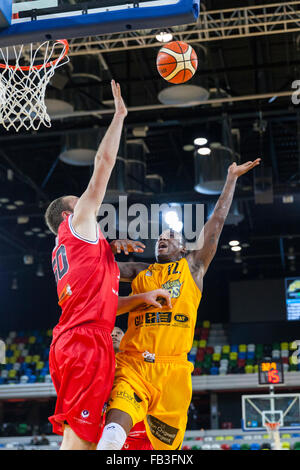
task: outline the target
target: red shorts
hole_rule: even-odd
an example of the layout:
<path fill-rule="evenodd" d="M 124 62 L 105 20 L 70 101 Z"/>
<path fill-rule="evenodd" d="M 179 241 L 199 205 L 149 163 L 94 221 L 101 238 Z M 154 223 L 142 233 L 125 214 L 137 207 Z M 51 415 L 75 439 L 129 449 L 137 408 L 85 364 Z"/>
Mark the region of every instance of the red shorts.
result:
<path fill-rule="evenodd" d="M 122 450 L 153 450 L 151 443 L 147 437 L 132 437 L 128 436 Z"/>
<path fill-rule="evenodd" d="M 100 440 L 100 427 L 104 405 L 108 400 L 113 384 L 115 368 L 115 358 L 110 331 L 106 330 L 95 325 L 74 327 L 62 334 L 55 343 L 51 345 L 49 360 L 50 373 L 57 393 L 57 398 L 55 414 L 48 419 L 52 424 L 54 433 L 63 435 L 63 425 L 65 421 L 82 440 L 96 443 Z"/>
<path fill-rule="evenodd" d="M 143 422 L 138 422 L 131 430 L 126 440 L 122 449 L 123 450 L 153 450 L 151 443 L 148 438 L 146 431 L 144 422 L 142 421 Z"/>

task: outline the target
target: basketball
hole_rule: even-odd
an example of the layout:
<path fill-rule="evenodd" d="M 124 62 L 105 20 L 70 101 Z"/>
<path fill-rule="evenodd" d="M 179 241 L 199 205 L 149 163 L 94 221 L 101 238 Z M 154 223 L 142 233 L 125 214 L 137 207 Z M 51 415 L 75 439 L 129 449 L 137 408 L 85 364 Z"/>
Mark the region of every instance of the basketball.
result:
<path fill-rule="evenodd" d="M 180 41 L 173 41 L 163 46 L 158 53 L 157 58 L 157 68 L 160 75 L 168 82 L 176 84 L 181 84 L 191 79 L 197 70 L 198 62 L 197 56 L 193 48 L 187 43 Z"/>

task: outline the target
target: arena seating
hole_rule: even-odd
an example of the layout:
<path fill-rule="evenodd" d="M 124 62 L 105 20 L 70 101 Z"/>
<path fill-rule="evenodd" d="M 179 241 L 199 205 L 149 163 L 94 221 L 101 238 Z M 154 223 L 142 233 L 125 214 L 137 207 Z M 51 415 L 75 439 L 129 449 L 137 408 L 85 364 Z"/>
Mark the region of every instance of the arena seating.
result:
<path fill-rule="evenodd" d="M 4 339 L 6 344 L 6 364 L 0 365 L 0 384 L 31 383 L 36 383 L 51 382 L 51 378 L 49 372 L 49 349 L 52 338 L 52 329 L 43 332 L 37 331 L 21 332 L 17 333 L 13 331 L 8 334 L 7 338 Z"/>
<path fill-rule="evenodd" d="M 250 374 L 257 373 L 258 369 L 258 363 L 262 358 L 267 356 L 275 359 L 282 358 L 284 371 L 296 371 L 300 370 L 300 364 L 294 364 L 292 356 L 294 350 L 294 344 L 284 341 L 271 344 L 216 344 L 217 338 L 224 339 L 224 330 L 220 329 L 220 325 L 210 325 L 210 321 L 204 321 L 196 327 L 193 346 L 188 356 L 189 360 L 194 364 L 194 370 L 193 375 L 197 376 L 202 375 Z M 213 339 L 213 343 L 209 341 L 209 338 Z"/>
<path fill-rule="evenodd" d="M 183 450 L 237 450 L 241 451 L 246 450 L 269 450 L 273 448 L 273 442 L 270 436 L 264 433 L 259 434 L 245 433 L 239 429 L 224 431 L 225 432 L 219 431 L 201 431 L 197 436 L 197 431 L 187 431 L 183 445 Z M 282 450 L 300 450 L 300 433 L 280 433 Z"/>
<path fill-rule="evenodd" d="M 265 356 L 269 356 L 275 359 L 282 358 L 284 371 L 300 371 L 300 364 L 292 364 L 293 344 L 285 341 L 268 344 L 226 344 L 227 336 L 224 326 L 220 324 L 211 325 L 207 320 L 196 326 L 193 346 L 188 356 L 189 360 L 194 364 L 194 376 L 203 375 L 250 374 L 256 373 L 258 369 L 258 362 Z M 5 340 L 6 344 L 6 364 L 0 366 L 0 384 L 31 383 L 51 382 L 48 358 L 50 345 L 52 337 L 52 329 L 46 331 L 10 332 Z"/>

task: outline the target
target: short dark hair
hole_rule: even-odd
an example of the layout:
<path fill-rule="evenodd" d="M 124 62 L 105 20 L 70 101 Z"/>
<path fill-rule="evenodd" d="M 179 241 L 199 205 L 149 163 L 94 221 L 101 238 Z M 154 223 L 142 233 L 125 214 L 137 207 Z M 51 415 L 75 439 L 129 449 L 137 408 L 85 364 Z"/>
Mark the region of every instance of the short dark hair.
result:
<path fill-rule="evenodd" d="M 45 220 L 46 224 L 51 231 L 56 235 L 58 234 L 58 230 L 60 225 L 63 220 L 62 216 L 62 212 L 67 210 L 71 210 L 70 203 L 67 199 L 67 196 L 63 196 L 58 198 L 51 202 L 47 209 L 45 213 Z"/>

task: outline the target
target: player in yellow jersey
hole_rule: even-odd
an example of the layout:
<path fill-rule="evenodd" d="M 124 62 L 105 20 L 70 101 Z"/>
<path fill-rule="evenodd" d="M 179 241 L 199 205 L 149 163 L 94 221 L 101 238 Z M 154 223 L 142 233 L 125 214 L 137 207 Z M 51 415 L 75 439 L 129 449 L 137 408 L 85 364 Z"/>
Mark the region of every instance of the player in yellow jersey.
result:
<path fill-rule="evenodd" d="M 114 385 L 109 402 L 105 429 L 97 449 L 102 450 L 117 450 L 121 449 L 131 428 L 137 423 L 144 420 L 148 437 L 155 450 L 175 450 L 181 448 L 187 421 L 187 413 L 192 395 L 191 374 L 194 366 L 187 360 L 187 354 L 192 347 L 198 307 L 202 296 L 203 278 L 216 252 L 219 238 L 232 201 L 237 179 L 260 163 L 260 159 L 237 166 L 235 162 L 229 167 L 226 183 L 212 215 L 206 224 L 200 237 L 203 241 L 201 248 L 187 253 L 184 238 L 176 232 L 169 230 L 161 234 L 155 246 L 156 263 L 146 267 L 139 263 L 137 268 L 133 263 L 119 263 L 121 279 L 134 277 L 132 284 L 132 295 L 161 288 L 167 289 L 171 295 L 172 309 L 164 308 L 159 310 L 154 308 L 129 312 L 128 328 L 120 344 L 120 351 L 116 358 L 117 364 Z"/>

